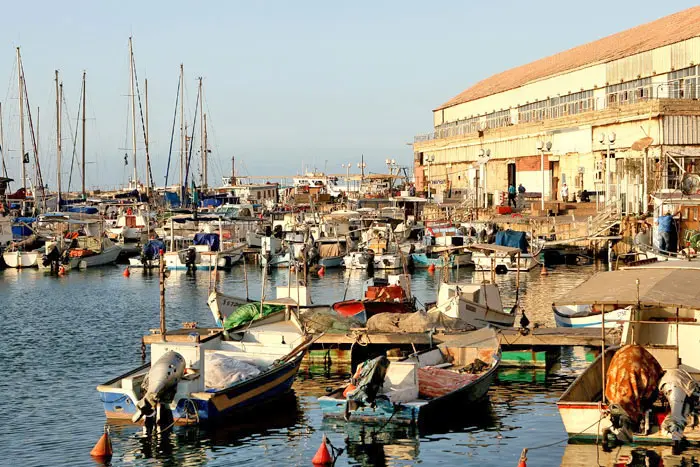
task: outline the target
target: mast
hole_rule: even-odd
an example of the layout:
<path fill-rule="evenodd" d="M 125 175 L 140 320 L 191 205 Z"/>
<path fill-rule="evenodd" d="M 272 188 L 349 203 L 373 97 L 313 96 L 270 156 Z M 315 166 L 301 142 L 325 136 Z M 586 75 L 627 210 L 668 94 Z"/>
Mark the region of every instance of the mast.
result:
<path fill-rule="evenodd" d="M 61 107 L 62 83 L 59 84 L 59 74 L 58 70 L 55 70 L 55 79 L 56 101 L 56 133 L 57 155 L 56 153 L 57 161 L 57 209 L 60 213 L 61 193 L 62 186 L 61 181 L 61 111 Z"/>
<path fill-rule="evenodd" d="M 132 126 L 132 152 L 133 174 L 134 187 L 138 190 L 136 156 L 136 112 L 135 103 L 134 80 L 133 54 L 132 43 L 132 39 L 130 36 L 129 39 L 130 72 L 130 88 L 131 100 Z"/>
<path fill-rule="evenodd" d="M 19 99 L 20 136 L 20 149 L 21 169 L 22 187 L 26 192 L 26 178 L 25 155 L 25 141 L 24 133 L 25 129 L 24 124 L 24 81 L 21 66 L 20 48 L 18 46 L 16 50 L 17 57 L 18 77 Z"/>
<path fill-rule="evenodd" d="M 5 156 L 4 133 L 3 124 L 2 109 L 2 105 L 0 102 L 0 153 L 2 157 L 2 165 L 3 175 L 5 178 L 9 178 L 6 163 Z"/>
<path fill-rule="evenodd" d="M 231 185 L 234 186 L 236 185 L 235 170 L 235 156 L 232 156 L 232 168 Z"/>
<path fill-rule="evenodd" d="M 146 153 L 147 171 L 149 172 L 147 175 L 147 195 L 151 196 L 150 195 L 152 188 L 151 184 L 152 178 L 149 149 L 149 131 L 148 108 L 148 81 L 149 80 L 145 79 L 145 120 L 144 127 L 145 147 Z"/>
<path fill-rule="evenodd" d="M 86 143 L 85 139 L 86 135 L 86 115 L 85 117 L 86 109 L 86 73 L 84 70 L 82 80 L 82 149 L 82 196 L 83 200 L 86 200 Z"/>
<path fill-rule="evenodd" d="M 204 144 L 203 143 L 204 150 L 205 160 L 204 158 L 205 163 L 204 180 L 204 189 L 208 188 L 208 182 L 207 178 L 208 178 L 207 172 L 208 154 L 209 153 L 208 148 L 207 122 L 207 116 L 205 112 L 203 115 L 203 130 L 204 130 L 203 134 Z"/>
<path fill-rule="evenodd" d="M 179 182 L 180 202 L 184 207 L 184 198 L 185 188 L 183 187 L 184 179 L 184 165 L 186 150 L 186 134 L 184 112 L 184 65 L 181 63 L 180 70 L 180 110 L 181 124 L 180 147 L 180 173 Z"/>
<path fill-rule="evenodd" d="M 207 160 L 205 142 L 204 115 L 203 109 L 200 112 L 200 148 L 202 168 L 202 179 L 201 184 L 203 189 L 206 189 L 207 185 Z M 200 104 L 203 108 L 203 96 L 202 81 L 202 77 L 199 77 L 199 96 Z"/>

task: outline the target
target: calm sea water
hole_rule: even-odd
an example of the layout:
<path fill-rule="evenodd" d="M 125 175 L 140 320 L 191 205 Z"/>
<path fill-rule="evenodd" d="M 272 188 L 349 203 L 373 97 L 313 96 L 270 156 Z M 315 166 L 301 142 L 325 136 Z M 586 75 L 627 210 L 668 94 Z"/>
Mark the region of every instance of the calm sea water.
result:
<path fill-rule="evenodd" d="M 5 370 L 0 382 L 0 407 L 4 408 L 0 425 L 0 465 L 27 466 L 95 466 L 88 453 L 101 434 L 106 420 L 95 386 L 140 364 L 140 337 L 151 328 L 158 328 L 158 277 L 135 270 L 129 278 L 122 277 L 123 266 L 71 272 L 64 277 L 56 277 L 34 270 L 0 270 L 0 303 L 3 337 L 0 341 L 0 353 Z M 476 412 L 448 417 L 443 425 L 422 433 L 389 425 L 368 426 L 324 421 L 315 399 L 344 381 L 347 369 L 341 368 L 319 373 L 304 369 L 294 385 L 294 394 L 267 410 L 239 420 L 232 419 L 229 426 L 205 429 L 178 427 L 167 437 L 147 438 L 138 426 L 110 425 L 114 454 L 111 466 L 262 466 L 309 465 L 324 432 L 335 446 L 344 449 L 336 465 L 446 465 L 517 466 L 520 450 L 567 438 L 554 403 L 564 389 L 586 365 L 585 349 L 564 349 L 561 363 L 546 374 L 543 370 L 502 370 L 486 404 Z M 522 275 L 522 302 L 531 320 L 553 326 L 549 307 L 553 298 L 578 285 L 594 272 L 595 266 L 557 268 L 544 277 L 537 271 Z M 201 271 L 194 277 L 175 272 L 166 280 L 167 327 L 179 327 L 183 321 L 196 321 L 205 327 L 214 323 L 206 304 L 210 275 Z M 594 446 L 568 446 L 564 443 L 529 452 L 529 466 L 592 465 L 608 462 Z M 347 283 L 347 297 L 357 297 L 365 273 L 328 271 L 324 277 L 311 280 L 314 302 L 328 303 L 341 299 Z M 421 302 L 434 300 L 440 276 L 421 271 L 413 275 L 413 290 Z M 242 268 L 221 274 L 222 289 L 234 294 L 245 295 Z M 260 296 L 260 272 L 254 265 L 248 265 L 250 297 Z M 498 276 L 506 301 L 511 300 L 516 275 Z M 287 285 L 287 272 L 274 272 L 267 282 L 269 297 L 275 285 Z M 459 279 L 467 279 L 473 271 L 459 270 Z"/>

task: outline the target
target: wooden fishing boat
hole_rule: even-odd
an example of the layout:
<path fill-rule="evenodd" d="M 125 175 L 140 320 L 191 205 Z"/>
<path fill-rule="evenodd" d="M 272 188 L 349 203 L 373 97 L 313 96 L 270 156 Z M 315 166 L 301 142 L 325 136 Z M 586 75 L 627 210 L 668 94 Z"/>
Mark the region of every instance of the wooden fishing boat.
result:
<path fill-rule="evenodd" d="M 605 321 L 605 328 L 614 328 L 621 327 L 623 321 L 629 320 L 629 308 L 617 308 L 605 313 L 605 317 L 603 317 L 601 312 L 590 305 L 560 305 L 552 307 L 557 327 L 562 327 L 581 328 L 586 327 L 599 328 L 603 326 L 603 321 Z"/>
<path fill-rule="evenodd" d="M 700 270 L 694 269 L 634 269 L 599 273 L 580 286 L 562 297 L 562 303 L 569 305 L 596 305 L 607 316 L 606 308 L 629 307 L 629 318 L 623 322 L 621 342 L 623 347 L 602 348 L 599 356 L 569 387 L 556 403 L 570 439 L 608 440 L 612 437 L 621 441 L 619 428 L 610 414 L 612 403 L 602 395 L 607 392 L 611 365 L 616 354 L 629 346 L 641 346 L 659 366 L 664 373 L 660 380 L 647 379 L 652 389 L 663 394 L 667 403 L 654 403 L 645 415 L 645 420 L 633 433 L 625 432 L 632 442 L 643 444 L 673 444 L 677 449 L 684 444 L 700 445 L 700 429 L 688 422 L 685 407 L 692 407 L 692 400 L 685 400 L 700 392 L 700 345 L 697 338 L 697 329 L 700 306 L 700 292 L 696 286 L 700 281 Z M 677 384 L 679 375 L 685 379 L 681 387 Z"/>
<path fill-rule="evenodd" d="M 468 410 L 487 396 L 489 388 L 495 379 L 501 358 L 500 347 L 496 332 L 490 328 L 485 328 L 456 337 L 452 340 L 442 343 L 436 348 L 421 352 L 401 361 L 389 363 L 383 378 L 370 374 L 369 379 L 379 386 L 374 396 L 361 401 L 357 396 L 363 392 L 371 396 L 365 379 L 359 378 L 356 388 L 345 386 L 338 388 L 326 396 L 320 397 L 319 401 L 324 417 L 341 418 L 351 421 L 380 421 L 404 424 L 422 424 L 461 409 L 466 416 Z"/>

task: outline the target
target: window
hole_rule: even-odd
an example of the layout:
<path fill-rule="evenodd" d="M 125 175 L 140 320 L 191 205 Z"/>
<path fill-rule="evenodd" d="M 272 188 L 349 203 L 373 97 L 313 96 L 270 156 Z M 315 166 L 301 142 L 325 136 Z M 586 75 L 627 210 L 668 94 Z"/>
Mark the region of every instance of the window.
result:
<path fill-rule="evenodd" d="M 696 66 L 691 67 L 669 73 L 669 97 L 677 99 L 694 99 L 698 97 L 698 67 Z"/>
<path fill-rule="evenodd" d="M 651 78 L 644 78 L 613 85 L 606 86 L 607 101 L 609 105 L 620 105 L 629 104 L 645 100 L 651 98 L 652 94 L 652 87 Z"/>

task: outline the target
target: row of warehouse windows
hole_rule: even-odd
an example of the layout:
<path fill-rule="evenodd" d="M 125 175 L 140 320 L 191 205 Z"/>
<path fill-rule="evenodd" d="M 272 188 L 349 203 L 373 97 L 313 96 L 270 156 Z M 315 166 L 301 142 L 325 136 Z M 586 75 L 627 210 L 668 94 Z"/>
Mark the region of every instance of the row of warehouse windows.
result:
<path fill-rule="evenodd" d="M 651 78 L 638 79 L 618 84 L 606 86 L 606 101 L 608 106 L 631 104 L 652 98 L 655 94 L 677 99 L 694 99 L 700 97 L 699 89 L 700 85 L 699 66 L 694 66 L 669 73 L 669 79 L 667 83 L 661 84 L 653 84 Z M 550 98 L 517 107 L 518 123 L 527 123 L 569 116 L 594 110 L 596 105 L 592 90 L 588 90 Z M 445 123 L 436 127 L 435 137 L 439 138 L 476 133 L 481 130 L 498 128 L 511 125 L 511 114 L 509 109 L 495 112 L 454 122 Z M 664 86 L 668 87 L 666 91 L 662 91 Z"/>

